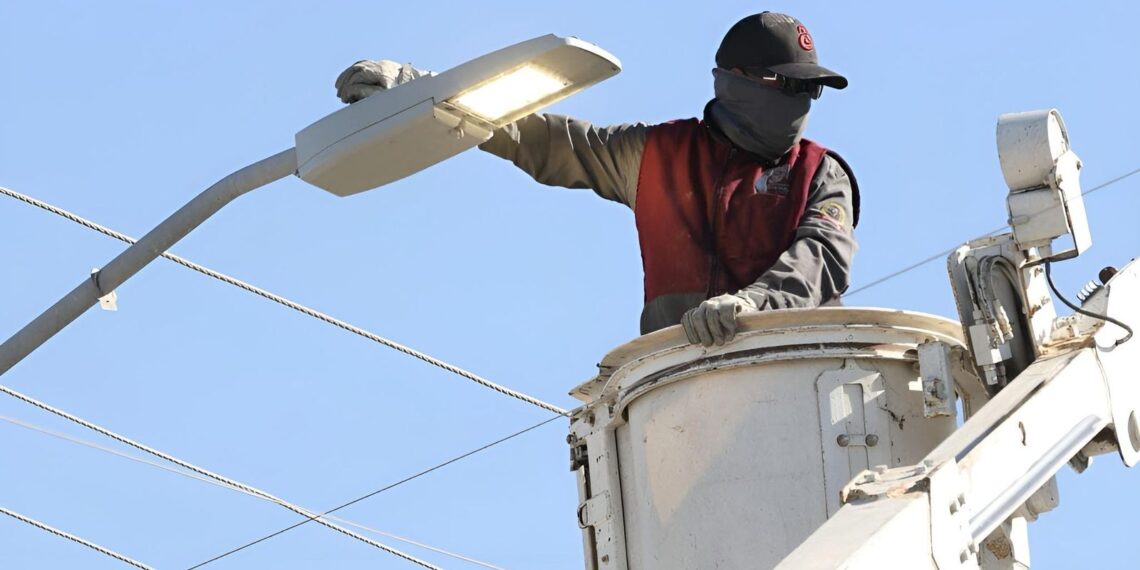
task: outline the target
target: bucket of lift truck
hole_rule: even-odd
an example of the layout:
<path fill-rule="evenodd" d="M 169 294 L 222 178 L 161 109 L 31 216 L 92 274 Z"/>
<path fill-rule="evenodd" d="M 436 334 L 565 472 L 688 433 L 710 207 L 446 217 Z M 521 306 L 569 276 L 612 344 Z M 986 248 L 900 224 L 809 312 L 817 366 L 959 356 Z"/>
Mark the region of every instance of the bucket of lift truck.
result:
<path fill-rule="evenodd" d="M 576 517 L 583 530 L 587 569 L 771 568 L 841 507 L 840 492 L 853 477 L 865 469 L 916 463 L 955 429 L 954 390 L 946 361 L 940 379 L 919 374 L 920 353 L 945 355 L 964 346 L 959 323 L 940 317 L 898 310 L 845 308 L 762 312 L 743 317 L 741 331 L 731 343 L 707 348 L 689 344 L 679 326 L 643 336 L 610 352 L 601 363 L 598 376 L 576 388 L 571 394 L 587 403 L 574 412 L 568 437 L 581 500 Z"/>

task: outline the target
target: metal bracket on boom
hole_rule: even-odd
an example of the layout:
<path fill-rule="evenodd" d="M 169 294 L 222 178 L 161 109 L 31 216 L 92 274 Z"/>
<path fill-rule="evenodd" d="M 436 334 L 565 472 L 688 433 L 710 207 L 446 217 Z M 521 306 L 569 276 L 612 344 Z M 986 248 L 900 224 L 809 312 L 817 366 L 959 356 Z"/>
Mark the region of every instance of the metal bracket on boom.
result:
<path fill-rule="evenodd" d="M 924 417 L 955 416 L 954 396 L 955 392 L 952 353 L 952 347 L 944 342 L 936 341 L 929 341 L 918 346 L 919 369 L 921 377 L 924 408 Z"/>

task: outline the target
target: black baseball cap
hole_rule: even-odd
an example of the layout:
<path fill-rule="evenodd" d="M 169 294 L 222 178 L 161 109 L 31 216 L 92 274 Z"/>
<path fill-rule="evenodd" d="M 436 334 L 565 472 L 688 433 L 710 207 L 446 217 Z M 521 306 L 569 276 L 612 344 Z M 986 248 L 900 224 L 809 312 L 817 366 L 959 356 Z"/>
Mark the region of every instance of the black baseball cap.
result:
<path fill-rule="evenodd" d="M 796 18 L 783 14 L 771 12 L 764 12 L 743 18 L 729 29 L 716 53 L 716 65 L 725 69 L 765 70 L 791 78 L 816 82 L 829 87 L 840 89 L 847 87 L 848 81 L 844 76 L 819 65 L 813 39 L 805 26 Z"/>

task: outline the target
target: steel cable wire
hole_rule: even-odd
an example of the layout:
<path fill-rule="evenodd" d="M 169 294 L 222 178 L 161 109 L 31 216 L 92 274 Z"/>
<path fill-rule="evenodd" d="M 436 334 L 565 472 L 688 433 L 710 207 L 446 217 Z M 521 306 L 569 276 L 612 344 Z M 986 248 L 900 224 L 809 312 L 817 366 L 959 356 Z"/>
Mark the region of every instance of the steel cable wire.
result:
<path fill-rule="evenodd" d="M 154 570 L 153 568 L 142 563 L 74 535 L 50 526 L 46 524 L 24 516 L 0 506 L 0 512 L 15 519 L 52 534 L 72 541 L 87 547 L 107 556 L 143 570 Z"/>
<path fill-rule="evenodd" d="M 386 338 L 286 298 L 165 251 L 161 256 L 187 268 L 218 280 L 357 335 L 457 375 L 502 394 L 564 416 L 569 414 L 566 410 L 531 396 L 498 384 L 478 375 Z M 1 194 L 57 215 L 104 235 L 129 244 L 134 244 L 136 239 L 81 217 L 66 210 L 4 187 L 0 187 Z"/>
<path fill-rule="evenodd" d="M 438 464 L 428 468 L 371 492 L 356 498 L 324 512 L 320 516 L 329 514 L 404 484 L 473 455 L 531 431 L 563 417 L 560 414 L 543 421 Z M 275 537 L 314 520 L 314 517 L 273 532 L 197 564 L 186 570 L 194 570 L 250 547 Z"/>
<path fill-rule="evenodd" d="M 264 500 L 265 498 L 215 480 L 152 460 L 126 453 L 110 447 L 64 433 L 52 430 L 11 417 L 0 415 L 0 420 L 38 433 L 87 447 L 105 453 L 191 479 L 202 482 Z M 505 570 L 496 565 L 378 529 L 336 516 L 325 516 L 328 520 L 377 534 L 459 560 L 494 570 Z"/>
<path fill-rule="evenodd" d="M 207 470 L 140 443 L 64 411 L 16 391 L 6 386 L 0 385 L 1 392 L 131 447 L 179 466 L 191 471 L 278 504 L 283 507 L 310 520 L 374 547 L 429 569 L 440 570 L 440 568 L 420 559 L 323 519 L 321 515 L 304 509 L 258 489 Z"/>
<path fill-rule="evenodd" d="M 956 246 L 942 252 L 934 254 L 897 271 L 876 279 L 849 292 L 842 294 L 845 299 L 911 271 L 930 262 L 948 255 L 961 246 Z M 1097 191 L 1107 187 L 1136 174 L 1140 173 L 1140 167 L 1129 172 L 1120 175 L 1083 192 L 1080 196 L 1087 196 Z M 970 240 L 968 242 L 994 235 L 1010 227 L 1006 224 Z"/>

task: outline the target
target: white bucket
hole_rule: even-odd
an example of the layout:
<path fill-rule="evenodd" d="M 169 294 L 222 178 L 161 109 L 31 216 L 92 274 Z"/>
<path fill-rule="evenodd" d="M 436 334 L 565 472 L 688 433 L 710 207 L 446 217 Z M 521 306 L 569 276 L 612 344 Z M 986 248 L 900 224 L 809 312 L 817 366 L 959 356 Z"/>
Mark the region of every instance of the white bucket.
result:
<path fill-rule="evenodd" d="M 570 441 L 577 454 L 581 499 L 579 518 L 585 532 L 587 568 L 646 570 L 722 568 L 772 568 L 840 507 L 840 489 L 863 469 L 917 463 L 955 428 L 955 417 L 925 417 L 917 363 L 917 345 L 934 340 L 961 347 L 961 329 L 957 322 L 930 315 L 882 309 L 826 308 L 801 311 L 775 311 L 746 316 L 736 340 L 724 346 L 706 348 L 688 344 L 679 326 L 646 335 L 611 352 L 600 365 L 601 374 L 572 392 L 590 402 L 573 415 Z"/>

